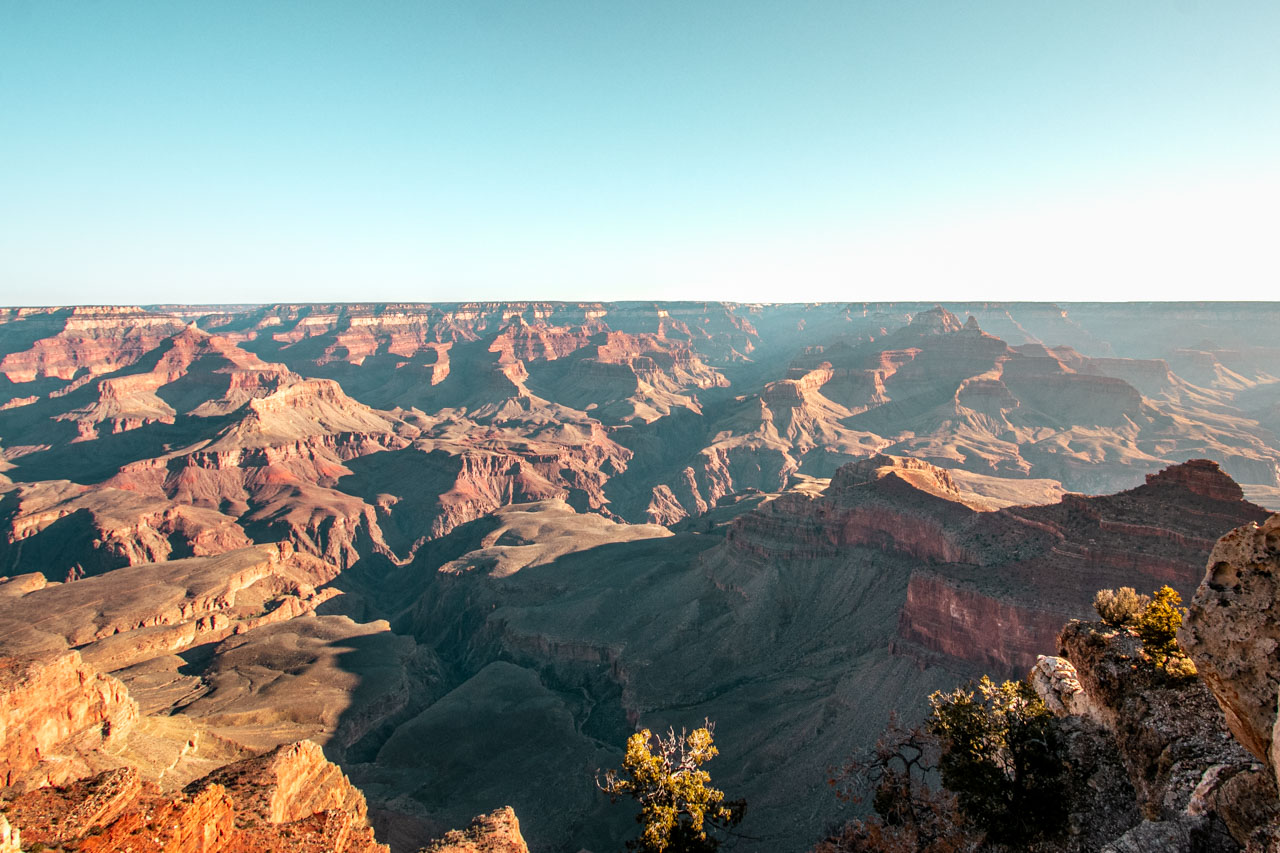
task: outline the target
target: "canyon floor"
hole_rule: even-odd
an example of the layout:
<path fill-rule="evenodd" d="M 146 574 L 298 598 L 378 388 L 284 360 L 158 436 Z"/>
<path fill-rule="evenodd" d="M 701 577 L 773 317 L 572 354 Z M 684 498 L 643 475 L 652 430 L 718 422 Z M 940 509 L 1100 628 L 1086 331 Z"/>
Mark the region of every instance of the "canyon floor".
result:
<path fill-rule="evenodd" d="M 1280 304 L 948 304 L 496 303 L 439 305 L 311 305 L 0 309 L 0 673 L 10 728 L 1 737 L 8 791 L 67 784 L 117 770 L 174 808 L 214 807 L 219 768 L 248 767 L 224 787 L 298 741 L 313 740 L 363 793 L 378 841 L 407 852 L 494 809 L 511 806 L 534 853 L 617 849 L 636 825 L 596 788 L 596 771 L 618 765 L 629 732 L 716 723 L 715 783 L 749 803 L 735 851 L 802 851 L 849 813 L 825 783 L 831 767 L 876 738 L 893 710 L 919 715 L 930 692 L 981 674 L 1023 675 L 1101 587 L 1173 585 L 1190 601 L 1217 538 L 1280 507 Z M 366 820 L 345 787 L 333 787 L 345 813 Z M 56 732 L 39 721 L 69 708 Z"/>

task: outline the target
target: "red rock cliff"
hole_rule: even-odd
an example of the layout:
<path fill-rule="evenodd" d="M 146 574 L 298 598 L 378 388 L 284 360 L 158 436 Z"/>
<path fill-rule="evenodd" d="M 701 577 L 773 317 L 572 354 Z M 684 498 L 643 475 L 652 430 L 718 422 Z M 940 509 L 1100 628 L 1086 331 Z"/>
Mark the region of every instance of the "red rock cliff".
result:
<path fill-rule="evenodd" d="M 1066 495 L 1058 504 L 977 514 L 963 530 L 950 530 L 950 537 L 971 557 L 913 573 L 899 623 L 900 650 L 918 647 L 1014 673 L 1028 669 L 1043 649 L 1052 647 L 1059 627 L 1066 619 L 1090 617 L 1092 596 L 1097 589 L 1126 586 L 1149 590 L 1167 582 L 1188 598 L 1202 574 L 1203 562 L 1216 538 L 1236 524 L 1266 517 L 1265 510 L 1243 500 L 1240 488 L 1211 461 L 1195 460 L 1152 475 L 1146 485 L 1117 495 L 1096 497 Z"/>

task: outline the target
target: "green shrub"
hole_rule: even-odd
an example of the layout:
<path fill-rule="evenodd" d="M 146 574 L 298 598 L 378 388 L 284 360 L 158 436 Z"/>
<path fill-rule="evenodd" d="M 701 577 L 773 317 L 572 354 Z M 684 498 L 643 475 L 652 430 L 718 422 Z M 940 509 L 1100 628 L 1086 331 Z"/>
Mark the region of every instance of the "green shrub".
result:
<path fill-rule="evenodd" d="M 1037 841 L 1059 835 L 1066 829 L 1070 803 L 1063 792 L 1067 785 L 1069 767 L 1054 718 L 1028 683 L 1007 681 L 998 685 L 985 676 L 980 682 L 948 693 L 938 692 L 929 697 L 932 711 L 928 721 L 929 730 L 941 741 L 942 752 L 939 763 L 943 784 L 956 795 L 961 812 L 993 842 L 1022 849 Z"/>
<path fill-rule="evenodd" d="M 1156 667 L 1172 675 L 1169 666 L 1171 661 L 1175 662 L 1175 669 L 1184 674 L 1189 664 L 1194 672 L 1194 667 L 1182 652 L 1177 642 L 1177 632 L 1182 623 L 1184 612 L 1181 608 L 1181 596 L 1167 585 L 1157 590 L 1151 603 L 1144 609 L 1135 626 L 1136 633 L 1142 642 L 1143 652 Z"/>
<path fill-rule="evenodd" d="M 1116 590 L 1108 589 L 1099 590 L 1096 594 L 1093 603 L 1094 609 L 1103 621 L 1114 628 L 1121 628 L 1134 624 L 1151 601 L 1149 596 L 1138 594 L 1132 587 L 1122 587 Z"/>
<path fill-rule="evenodd" d="M 636 818 L 643 826 L 640 838 L 627 843 L 627 848 L 645 853 L 700 853 L 717 850 L 720 841 L 708 829 L 730 827 L 741 820 L 745 805 L 742 801 L 726 802 L 724 792 L 711 786 L 709 774 L 700 766 L 719 753 L 713 742 L 713 725 L 708 723 L 705 727 L 676 735 L 672 728 L 666 737 L 655 736 L 647 729 L 632 735 L 628 740 L 621 773 L 610 769 L 596 784 L 614 800 L 626 795 L 640 803 L 642 809 Z"/>

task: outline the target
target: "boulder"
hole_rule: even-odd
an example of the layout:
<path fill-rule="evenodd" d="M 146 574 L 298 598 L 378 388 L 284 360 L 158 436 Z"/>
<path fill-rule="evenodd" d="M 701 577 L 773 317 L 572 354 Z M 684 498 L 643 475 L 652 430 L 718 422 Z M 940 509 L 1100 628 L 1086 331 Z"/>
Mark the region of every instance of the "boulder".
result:
<path fill-rule="evenodd" d="M 1274 515 L 1261 524 L 1249 523 L 1221 537 L 1211 554 L 1204 580 L 1196 592 L 1178 638 L 1222 707 L 1232 734 L 1251 752 L 1275 772 L 1280 762 L 1276 753 L 1277 699 L 1280 683 L 1280 515 Z"/>

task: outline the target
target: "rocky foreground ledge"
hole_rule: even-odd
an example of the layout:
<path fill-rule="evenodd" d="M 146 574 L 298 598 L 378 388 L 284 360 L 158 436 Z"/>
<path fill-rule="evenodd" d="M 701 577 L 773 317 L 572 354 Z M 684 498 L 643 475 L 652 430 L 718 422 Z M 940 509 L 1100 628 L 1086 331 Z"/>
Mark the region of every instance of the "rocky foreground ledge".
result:
<path fill-rule="evenodd" d="M 1276 586 L 1280 571 L 1280 514 L 1259 525 L 1252 522 L 1223 536 L 1211 554 L 1206 573 L 1179 634 L 1179 642 L 1196 665 L 1201 678 L 1171 680 L 1141 664 L 1140 642 L 1130 634 L 1099 623 L 1074 621 L 1059 635 L 1059 657 L 1041 657 L 1030 675 L 1038 693 L 1072 731 L 1072 763 L 1093 769 L 1086 786 L 1099 794 L 1071 819 L 1076 837 L 1092 837 L 1102 853 L 1149 853 L 1174 851 L 1272 853 L 1280 849 L 1280 763 L 1276 749 L 1280 687 L 1280 598 Z"/>
<path fill-rule="evenodd" d="M 72 850 L 95 853 L 390 853 L 390 847 L 375 841 L 364 796 L 311 740 L 283 745 L 258 756 L 226 764 L 178 790 L 166 790 L 130 763 L 124 741 L 138 720 L 137 706 L 120 682 L 85 665 L 74 650 L 0 661 L 0 853 L 34 850 Z M 433 853 L 529 853 L 510 808 L 479 817 L 467 830 L 451 832 L 429 850 Z"/>
<path fill-rule="evenodd" d="M 158 785 L 144 781 L 136 769 L 121 766 L 60 787 L 38 787 L 13 795 L 8 803 L 7 822 L 21 834 L 22 849 L 73 849 L 90 853 L 113 851 L 183 853 L 249 853 L 253 851 L 292 851 L 313 853 L 389 853 L 389 848 L 376 842 L 368 822 L 365 798 L 336 766 L 326 760 L 317 744 L 305 741 L 280 747 L 265 754 L 225 766 L 175 793 L 163 793 Z"/>

